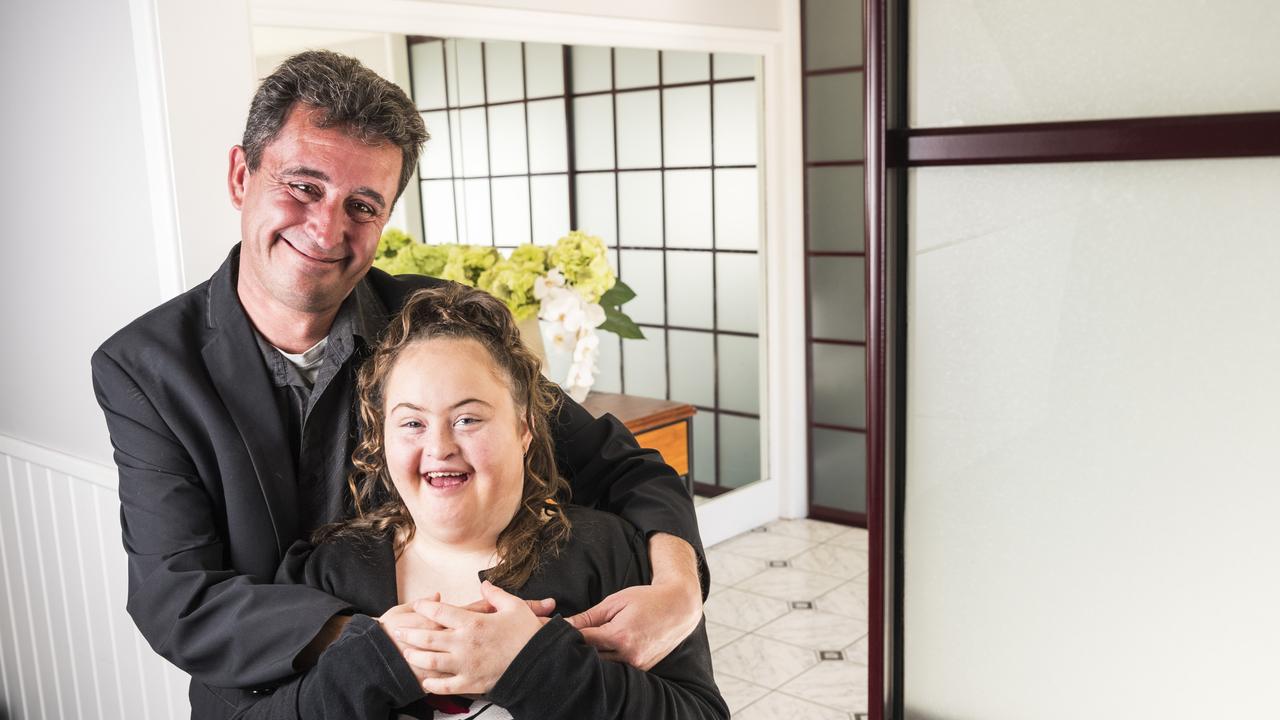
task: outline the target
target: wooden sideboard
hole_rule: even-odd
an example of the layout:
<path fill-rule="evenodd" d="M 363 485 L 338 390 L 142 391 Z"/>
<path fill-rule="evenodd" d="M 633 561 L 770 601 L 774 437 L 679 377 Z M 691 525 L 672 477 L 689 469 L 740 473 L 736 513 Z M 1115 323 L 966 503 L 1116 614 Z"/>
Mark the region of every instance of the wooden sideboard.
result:
<path fill-rule="evenodd" d="M 692 416 L 697 412 L 693 405 L 674 401 L 612 393 L 591 392 L 582 404 L 595 418 L 610 413 L 624 424 L 635 436 L 642 447 L 657 450 L 666 462 L 685 478 L 686 483 L 692 495 L 693 476 Z"/>

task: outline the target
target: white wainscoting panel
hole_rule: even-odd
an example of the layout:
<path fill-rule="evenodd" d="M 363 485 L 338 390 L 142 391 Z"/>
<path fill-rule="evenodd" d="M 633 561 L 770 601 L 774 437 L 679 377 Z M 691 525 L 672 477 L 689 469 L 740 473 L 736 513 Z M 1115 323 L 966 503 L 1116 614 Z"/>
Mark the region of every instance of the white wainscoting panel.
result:
<path fill-rule="evenodd" d="M 23 443 L 6 437 L 0 449 L 0 609 L 0 718 L 44 720 L 90 718 L 130 720 L 164 720 L 190 717 L 186 691 L 188 677 L 152 651 L 126 614 L 126 560 L 121 541 L 118 499 L 112 483 L 103 480 L 115 471 L 95 465 L 91 480 L 66 471 L 84 469 L 85 461 L 69 457 L 63 462 L 52 452 L 38 447 L 23 453 Z"/>

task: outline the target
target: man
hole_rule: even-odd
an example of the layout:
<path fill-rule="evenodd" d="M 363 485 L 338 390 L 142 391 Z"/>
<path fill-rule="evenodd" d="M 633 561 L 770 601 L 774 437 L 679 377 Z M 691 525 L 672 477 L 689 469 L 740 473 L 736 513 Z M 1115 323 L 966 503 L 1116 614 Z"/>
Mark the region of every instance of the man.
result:
<path fill-rule="evenodd" d="M 154 649 L 193 677 L 190 694 L 194 718 L 231 716 L 246 688 L 262 693 L 313 660 L 343 629 L 346 603 L 311 588 L 269 584 L 287 547 L 346 512 L 345 480 L 358 427 L 354 414 L 354 372 L 370 345 L 410 292 L 440 282 L 420 277 L 393 278 L 371 267 L 374 251 L 393 204 L 412 178 L 426 133 L 419 115 L 403 92 L 352 59 L 326 52 L 306 52 L 288 60 L 262 83 L 252 102 L 242 145 L 231 148 L 228 181 L 232 204 L 241 211 L 241 242 L 211 279 L 142 316 L 104 343 L 92 359 L 94 386 L 107 420 L 120 474 L 121 519 L 129 566 L 129 612 Z M 655 582 L 621 591 L 572 621 L 603 654 L 647 669 L 664 656 L 698 624 L 706 578 L 692 505 L 674 472 L 636 442 L 615 419 L 596 420 L 566 397 L 553 423 L 559 467 L 572 484 L 575 502 L 619 513 L 648 535 Z"/>

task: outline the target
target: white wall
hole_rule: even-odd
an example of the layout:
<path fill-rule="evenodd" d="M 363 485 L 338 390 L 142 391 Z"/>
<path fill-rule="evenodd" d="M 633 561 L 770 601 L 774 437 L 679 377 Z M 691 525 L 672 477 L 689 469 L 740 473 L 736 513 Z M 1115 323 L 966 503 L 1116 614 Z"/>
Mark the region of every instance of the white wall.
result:
<path fill-rule="evenodd" d="M 656 0 L 649 2 L 634 2 L 630 0 L 452 0 L 455 4 L 580 14 L 631 19 L 692 23 L 765 30 L 777 30 L 782 28 L 781 9 L 784 4 L 778 0 Z"/>

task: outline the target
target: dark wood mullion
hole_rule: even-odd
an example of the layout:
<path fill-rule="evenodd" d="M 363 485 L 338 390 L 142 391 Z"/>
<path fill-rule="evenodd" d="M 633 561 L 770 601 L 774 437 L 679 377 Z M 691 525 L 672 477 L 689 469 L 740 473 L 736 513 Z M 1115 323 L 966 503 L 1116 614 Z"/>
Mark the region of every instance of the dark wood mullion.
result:
<path fill-rule="evenodd" d="M 864 72 L 864 66 L 860 65 L 853 65 L 849 66 L 843 66 L 827 68 L 813 69 L 811 70 L 807 69 L 802 72 L 805 77 L 810 77 L 826 75 L 860 72 Z"/>
<path fill-rule="evenodd" d="M 566 147 L 567 181 L 569 185 L 569 209 L 571 230 L 579 230 L 578 222 L 576 178 L 578 171 L 576 167 L 575 115 L 573 107 L 572 82 L 572 53 L 569 45 L 562 45 L 562 66 L 566 127 Z M 617 232 L 615 227 L 615 241 Z"/>
<path fill-rule="evenodd" d="M 849 159 L 847 160 L 835 160 L 813 161 L 808 161 L 804 164 L 809 168 L 820 167 L 862 166 L 867 162 L 862 159 Z"/>
<path fill-rule="evenodd" d="M 756 77 L 738 77 L 721 79 L 690 81 L 677 83 L 640 86 L 613 89 L 589 91 L 578 94 L 577 97 L 585 97 L 609 94 L 620 94 L 689 87 L 709 85 L 755 82 Z"/>

